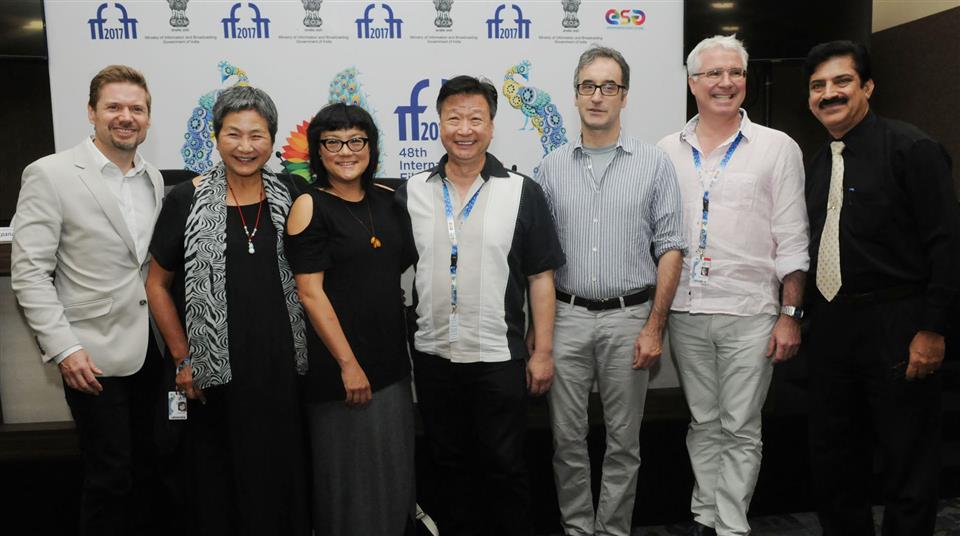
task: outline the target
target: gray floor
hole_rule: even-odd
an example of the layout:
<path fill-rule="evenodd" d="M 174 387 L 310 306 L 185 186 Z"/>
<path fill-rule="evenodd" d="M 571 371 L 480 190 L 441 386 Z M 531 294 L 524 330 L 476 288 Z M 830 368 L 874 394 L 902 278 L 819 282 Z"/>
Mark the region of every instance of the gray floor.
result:
<path fill-rule="evenodd" d="M 751 518 L 750 522 L 753 530 L 753 536 L 819 536 L 821 532 L 815 513 L 798 513 L 786 515 Z M 936 529 L 934 536 L 960 536 L 960 497 L 942 501 L 940 505 Z M 683 535 L 688 526 L 684 524 L 662 526 L 638 527 L 633 530 L 632 536 L 676 536 Z M 877 507 L 874 512 L 878 528 L 882 517 L 882 508 Z"/>

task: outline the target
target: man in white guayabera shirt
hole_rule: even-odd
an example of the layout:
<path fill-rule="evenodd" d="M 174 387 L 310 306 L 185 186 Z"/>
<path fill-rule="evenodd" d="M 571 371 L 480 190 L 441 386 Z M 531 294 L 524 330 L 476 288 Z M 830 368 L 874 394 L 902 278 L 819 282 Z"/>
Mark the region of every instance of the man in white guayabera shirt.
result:
<path fill-rule="evenodd" d="M 687 444 L 695 479 L 691 503 L 694 520 L 690 535 L 745 535 L 751 532 L 746 516 L 761 464 L 761 413 L 775 364 L 795 356 L 800 342 L 799 322 L 805 275 L 808 265 L 808 225 L 804 199 L 804 177 L 801 150 L 786 134 L 751 122 L 742 106 L 746 89 L 747 51 L 734 36 L 715 36 L 698 43 L 687 59 L 688 85 L 697 102 L 698 114 L 679 132 L 666 137 L 658 143 L 672 159 L 678 175 L 684 206 L 684 226 L 689 245 L 669 323 L 671 346 L 691 415 Z"/>

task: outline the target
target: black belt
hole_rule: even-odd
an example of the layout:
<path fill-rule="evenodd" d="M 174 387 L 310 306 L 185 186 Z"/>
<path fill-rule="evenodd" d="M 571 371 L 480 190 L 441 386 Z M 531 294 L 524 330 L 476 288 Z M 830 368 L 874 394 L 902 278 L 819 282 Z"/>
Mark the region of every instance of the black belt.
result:
<path fill-rule="evenodd" d="M 904 285 L 865 293 L 847 294 L 838 294 L 829 303 L 836 304 L 872 304 L 885 303 L 909 297 L 922 295 L 924 291 L 924 287 L 917 285 Z"/>
<path fill-rule="evenodd" d="M 573 296 L 560 290 L 556 290 L 556 294 L 557 300 L 566 303 L 571 303 L 576 306 L 580 306 L 592 311 L 616 309 L 627 307 L 644 303 L 648 301 L 650 296 L 650 289 L 648 289 L 626 296 L 594 300 Z"/>

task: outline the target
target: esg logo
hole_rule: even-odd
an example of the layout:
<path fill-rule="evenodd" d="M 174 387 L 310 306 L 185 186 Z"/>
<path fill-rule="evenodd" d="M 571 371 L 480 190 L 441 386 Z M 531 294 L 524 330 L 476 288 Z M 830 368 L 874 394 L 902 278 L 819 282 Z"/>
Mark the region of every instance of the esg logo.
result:
<path fill-rule="evenodd" d="M 631 10 L 627 9 L 623 10 L 609 9 L 605 14 L 606 23 L 612 26 L 639 26 L 643 25 L 646 19 L 646 15 L 642 10 L 636 9 Z"/>
<path fill-rule="evenodd" d="M 411 91 L 409 104 L 396 107 L 394 112 L 397 116 L 398 126 L 398 137 L 400 141 L 427 141 L 439 139 L 439 126 L 437 122 L 421 121 L 421 114 L 425 112 L 428 107 L 420 104 L 419 99 L 421 92 L 430 85 L 429 79 L 422 79 L 416 83 Z M 441 79 L 440 85 L 446 84 L 447 79 Z"/>

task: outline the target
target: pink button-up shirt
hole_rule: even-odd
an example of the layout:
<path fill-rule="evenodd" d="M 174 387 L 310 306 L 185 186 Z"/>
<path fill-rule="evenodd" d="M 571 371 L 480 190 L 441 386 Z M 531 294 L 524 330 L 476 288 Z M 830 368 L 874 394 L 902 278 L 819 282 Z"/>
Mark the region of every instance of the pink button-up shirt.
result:
<path fill-rule="evenodd" d="M 701 227 L 704 189 L 693 161 L 691 146 L 701 152 L 702 169 L 706 172 L 716 169 L 736 137 L 736 133 L 709 154 L 704 156 L 695 132 L 699 117 L 692 118 L 682 131 L 666 136 L 658 144 L 670 157 L 676 169 L 683 203 L 683 221 L 689 246 L 672 309 L 683 312 L 738 315 L 779 314 L 779 291 L 781 279 L 795 271 L 807 271 L 809 267 L 808 245 L 809 228 L 805 204 L 802 154 L 798 145 L 784 133 L 751 122 L 743 109 L 740 128 L 743 138 L 719 179 L 710 186 L 710 195 L 707 243 L 704 256 L 711 259 L 708 281 L 704 282 L 691 280 L 691 266 L 697 254 Z"/>

